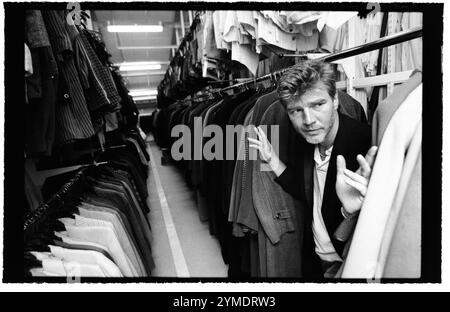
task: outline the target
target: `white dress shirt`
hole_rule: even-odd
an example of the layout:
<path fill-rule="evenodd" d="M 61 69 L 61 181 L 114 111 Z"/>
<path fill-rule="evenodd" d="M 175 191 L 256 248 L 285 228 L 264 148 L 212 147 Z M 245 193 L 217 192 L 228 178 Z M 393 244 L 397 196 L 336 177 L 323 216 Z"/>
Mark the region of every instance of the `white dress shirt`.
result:
<path fill-rule="evenodd" d="M 314 173 L 314 193 L 313 216 L 313 222 L 312 227 L 315 245 L 315 251 L 320 258 L 324 261 L 332 262 L 337 261 L 342 261 L 342 260 L 335 250 L 328 233 L 323 219 L 321 210 L 327 172 L 333 146 L 331 147 L 325 152 L 326 156 L 324 160 L 321 159 L 318 145 L 317 144 L 314 153 L 315 168 Z"/>

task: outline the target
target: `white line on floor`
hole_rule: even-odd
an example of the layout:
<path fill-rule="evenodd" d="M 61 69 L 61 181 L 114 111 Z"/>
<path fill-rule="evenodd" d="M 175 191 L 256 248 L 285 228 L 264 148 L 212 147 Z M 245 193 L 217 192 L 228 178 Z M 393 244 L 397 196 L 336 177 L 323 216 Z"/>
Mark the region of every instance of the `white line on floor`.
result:
<path fill-rule="evenodd" d="M 175 226 L 165 194 L 158 171 L 156 165 L 156 161 L 153 155 L 152 151 L 152 147 L 148 144 L 149 148 L 150 162 L 152 170 L 155 180 L 163 217 L 169 241 L 169 244 L 171 249 L 176 271 L 177 277 L 190 277 L 190 275 L 184 255 Z"/>

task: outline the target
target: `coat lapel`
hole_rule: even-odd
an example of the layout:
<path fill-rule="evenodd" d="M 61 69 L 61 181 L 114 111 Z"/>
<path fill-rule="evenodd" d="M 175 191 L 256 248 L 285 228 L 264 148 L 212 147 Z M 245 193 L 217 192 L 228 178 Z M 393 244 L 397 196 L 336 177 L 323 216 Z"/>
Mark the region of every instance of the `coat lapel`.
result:
<path fill-rule="evenodd" d="M 314 182 L 313 178 L 314 162 L 314 145 L 309 144 L 305 144 L 305 148 L 306 150 L 303 155 L 304 155 L 303 167 L 305 196 L 308 210 L 312 211 L 313 207 L 313 190 Z"/>
<path fill-rule="evenodd" d="M 321 209 L 323 218 L 328 232 L 334 244 L 333 235 L 337 227 L 343 219 L 340 210 L 340 202 L 335 190 L 337 168 L 336 163 L 337 155 L 342 155 L 348 160 L 346 156 L 348 150 L 347 147 L 348 136 L 346 134 L 346 125 L 344 119 L 339 117 L 339 128 L 334 142 L 327 173 L 326 181 Z"/>

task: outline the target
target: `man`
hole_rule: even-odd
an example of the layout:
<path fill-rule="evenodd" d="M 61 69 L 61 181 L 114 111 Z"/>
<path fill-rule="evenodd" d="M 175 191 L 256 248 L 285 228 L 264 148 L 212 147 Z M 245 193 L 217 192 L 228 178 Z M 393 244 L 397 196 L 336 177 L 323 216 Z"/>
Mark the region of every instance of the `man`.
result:
<path fill-rule="evenodd" d="M 324 277 L 333 277 L 343 260 L 343 249 L 345 242 L 334 235 L 339 226 L 357 217 L 365 195 L 377 147 L 369 148 L 371 139 L 371 128 L 338 112 L 338 99 L 335 83 L 334 72 L 330 64 L 313 61 L 305 61 L 288 70 L 279 81 L 278 92 L 281 104 L 285 107 L 290 120 L 298 138 L 298 143 L 287 164 L 281 162 L 261 129 L 257 128 L 258 140 L 249 138 L 250 146 L 259 150 L 262 160 L 267 162 L 277 177 L 275 181 L 286 191 L 303 203 L 305 220 L 303 238 L 303 273 L 306 279 L 320 279 Z M 366 157 L 361 156 L 367 153 Z"/>

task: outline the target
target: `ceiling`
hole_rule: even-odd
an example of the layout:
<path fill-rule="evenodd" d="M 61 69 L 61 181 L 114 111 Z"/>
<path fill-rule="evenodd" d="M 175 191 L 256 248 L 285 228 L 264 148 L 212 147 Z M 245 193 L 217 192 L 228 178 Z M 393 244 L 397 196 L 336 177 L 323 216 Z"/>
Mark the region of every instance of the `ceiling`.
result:
<path fill-rule="evenodd" d="M 177 47 L 182 38 L 181 19 L 180 11 L 144 10 L 134 11 L 112 10 L 100 10 L 91 12 L 94 30 L 101 32 L 108 51 L 112 55 L 110 60 L 114 63 L 131 62 L 157 62 L 161 64 L 161 69 L 135 72 L 122 73 L 126 81 L 127 86 L 129 90 L 138 89 L 151 89 L 155 90 L 162 79 L 169 63 L 172 57 L 172 53 L 176 50 L 170 47 Z M 107 25 L 155 25 L 157 24 L 163 25 L 163 32 L 155 33 L 110 33 L 107 29 Z M 189 15 L 188 11 L 183 11 L 183 20 L 185 29 L 189 27 Z M 142 105 L 149 104 L 147 100 L 146 103 L 136 103 Z M 163 46 L 165 48 L 155 48 Z"/>

